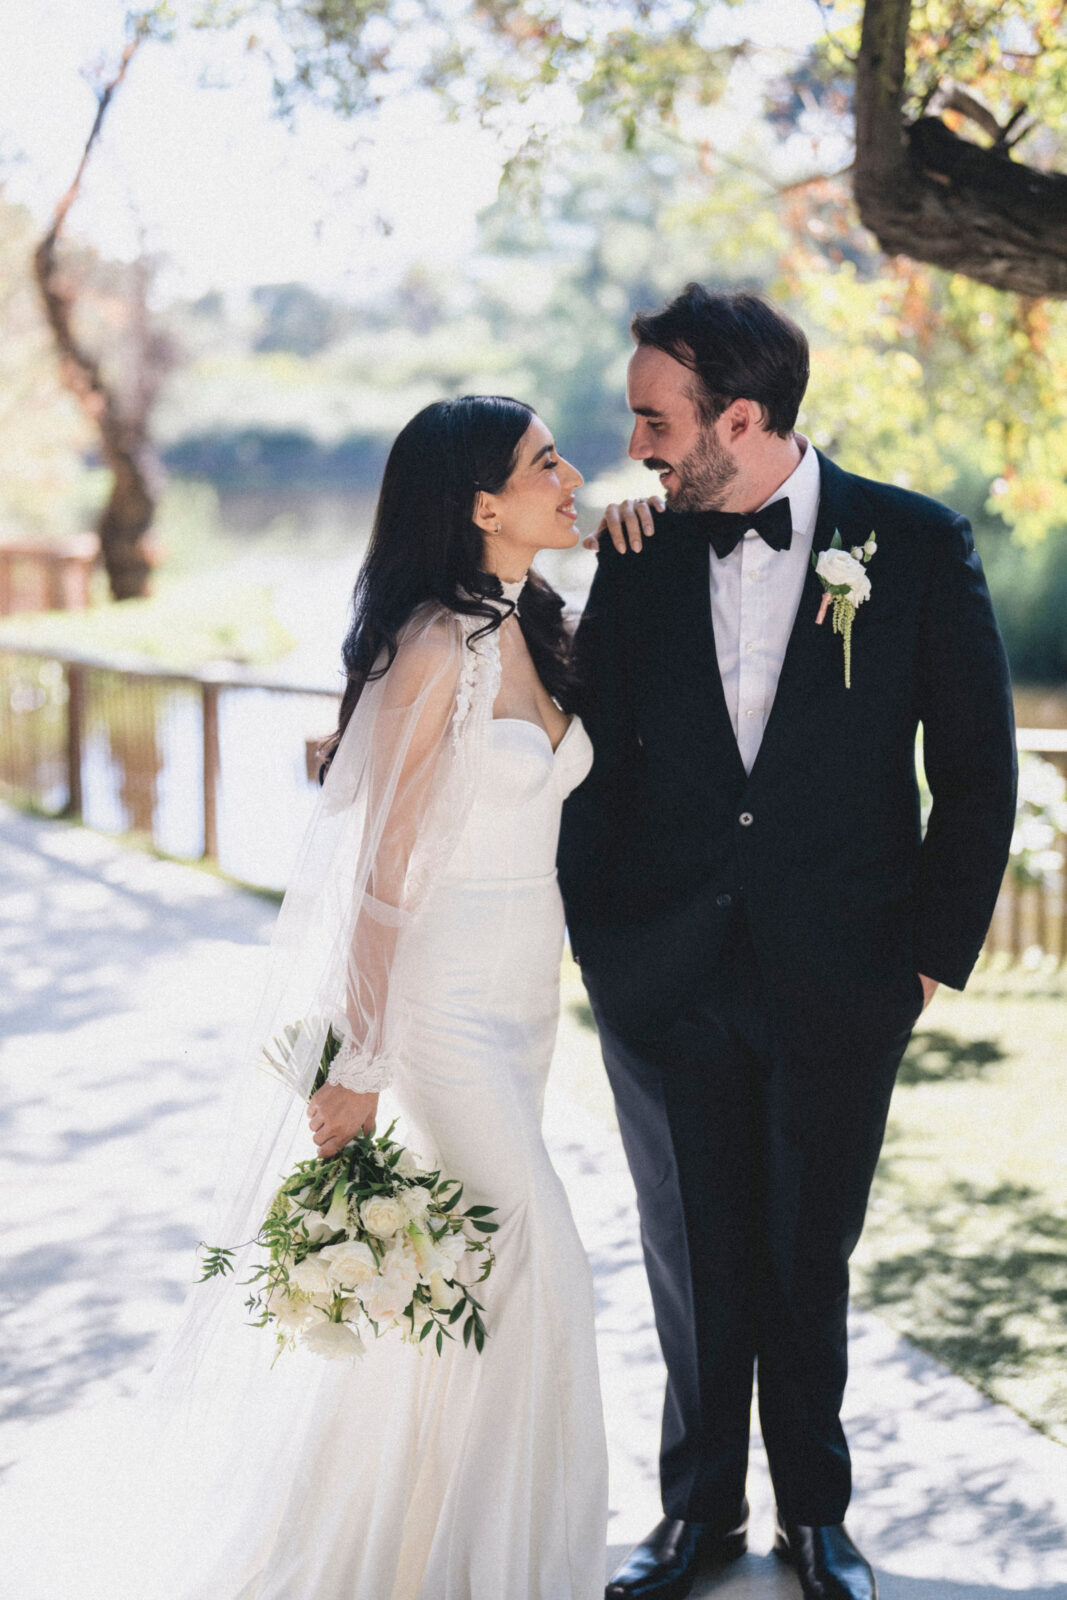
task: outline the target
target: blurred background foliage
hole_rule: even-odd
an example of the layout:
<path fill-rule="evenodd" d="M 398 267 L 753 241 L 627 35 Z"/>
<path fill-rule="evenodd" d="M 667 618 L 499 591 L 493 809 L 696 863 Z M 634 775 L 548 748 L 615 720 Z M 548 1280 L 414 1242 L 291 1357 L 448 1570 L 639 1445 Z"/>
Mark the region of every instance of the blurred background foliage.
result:
<path fill-rule="evenodd" d="M 1053 684 L 1067 676 L 1067 303 L 1023 300 L 954 274 L 882 254 L 858 221 L 849 187 L 851 69 L 857 11 L 829 7 L 827 32 L 782 74 L 740 80 L 751 48 L 728 6 L 652 7 L 644 32 L 628 27 L 623 8 L 554 7 L 484 4 L 469 27 L 429 28 L 420 54 L 401 67 L 391 61 L 405 10 L 384 0 L 338 0 L 331 7 L 215 5 L 200 9 L 202 23 L 233 25 L 272 8 L 285 22 L 288 52 L 277 69 L 280 104 L 313 94 L 348 112 L 364 111 L 390 73 L 437 86 L 459 113 L 490 119 L 566 80 L 578 89 L 583 114 L 553 127 L 535 117 L 496 202 L 481 215 L 479 245 L 461 269 L 435 265 L 433 242 L 400 284 L 357 304 L 290 281 L 151 306 L 155 332 L 171 369 L 155 411 L 154 434 L 170 476 L 156 529 L 165 570 L 181 574 L 258 550 L 357 559 L 390 438 L 417 408 L 438 396 L 481 390 L 515 393 L 536 405 L 587 478 L 587 525 L 609 497 L 656 488 L 646 472 L 624 459 L 628 422 L 623 391 L 631 312 L 660 302 L 693 276 L 712 286 L 754 285 L 780 301 L 810 333 L 814 369 L 800 427 L 846 468 L 935 494 L 971 516 L 1018 677 Z M 29 276 L 33 231 L 27 215 L 0 195 L 0 421 L 7 445 L 0 473 L 0 524 L 7 532 L 53 533 L 89 523 L 103 488 L 84 422 L 58 387 Z M 1054 0 L 1011 0 L 999 5 L 930 0 L 914 7 L 909 82 L 917 110 L 927 105 L 950 70 L 1006 121 L 1023 85 L 1031 121 L 1027 160 L 1054 169 L 1063 159 L 1064 49 L 1053 47 Z M 121 379 L 130 315 L 153 264 L 106 262 L 82 244 L 72 254 L 82 332 Z M 725 18 L 718 35 L 699 31 L 712 14 Z"/>

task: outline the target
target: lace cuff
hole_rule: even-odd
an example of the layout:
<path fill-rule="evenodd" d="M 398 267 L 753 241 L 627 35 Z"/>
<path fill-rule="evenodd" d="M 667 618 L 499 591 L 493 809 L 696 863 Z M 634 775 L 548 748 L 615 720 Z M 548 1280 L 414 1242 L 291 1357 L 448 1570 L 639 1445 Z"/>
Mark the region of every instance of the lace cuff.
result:
<path fill-rule="evenodd" d="M 375 1055 L 346 1038 L 331 1064 L 328 1074 L 328 1082 L 358 1093 L 378 1092 L 388 1087 L 392 1081 L 396 1062 L 387 1054 Z"/>

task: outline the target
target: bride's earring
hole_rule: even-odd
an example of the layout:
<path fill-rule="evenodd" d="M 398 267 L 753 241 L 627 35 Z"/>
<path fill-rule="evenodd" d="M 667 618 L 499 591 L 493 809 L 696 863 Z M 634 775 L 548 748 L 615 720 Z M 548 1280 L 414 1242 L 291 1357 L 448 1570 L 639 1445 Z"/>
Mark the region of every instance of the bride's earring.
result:
<path fill-rule="evenodd" d="M 498 520 L 495 526 L 494 532 L 498 535 L 502 532 L 502 523 Z"/>

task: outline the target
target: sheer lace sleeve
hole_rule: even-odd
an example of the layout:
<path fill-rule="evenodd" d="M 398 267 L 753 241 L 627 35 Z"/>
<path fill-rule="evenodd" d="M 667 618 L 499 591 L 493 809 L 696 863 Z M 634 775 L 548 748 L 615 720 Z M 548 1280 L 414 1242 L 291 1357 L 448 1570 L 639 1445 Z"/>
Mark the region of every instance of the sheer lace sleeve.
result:
<path fill-rule="evenodd" d="M 404 1021 L 389 989 L 399 939 L 449 855 L 469 778 L 468 741 L 473 732 L 479 665 L 486 657 L 466 645 L 454 619 L 442 616 L 400 644 L 397 657 L 384 679 L 380 707 L 375 721 L 366 780 L 365 870 L 357 870 L 352 932 L 346 964 L 342 1047 L 330 1068 L 330 1081 L 360 1092 L 384 1089 L 392 1079 Z"/>

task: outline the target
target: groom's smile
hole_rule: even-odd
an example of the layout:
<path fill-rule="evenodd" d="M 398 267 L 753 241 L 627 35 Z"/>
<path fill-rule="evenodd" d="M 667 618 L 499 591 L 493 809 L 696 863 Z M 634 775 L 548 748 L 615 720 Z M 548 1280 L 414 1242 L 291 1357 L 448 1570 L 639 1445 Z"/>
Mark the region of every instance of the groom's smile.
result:
<path fill-rule="evenodd" d="M 658 474 L 669 507 L 680 512 L 721 507 L 738 472 L 737 463 L 718 437 L 713 421 L 702 416 L 694 390 L 695 376 L 685 365 L 654 346 L 639 345 L 630 361 L 627 378 L 627 400 L 635 418 L 628 454 Z"/>

